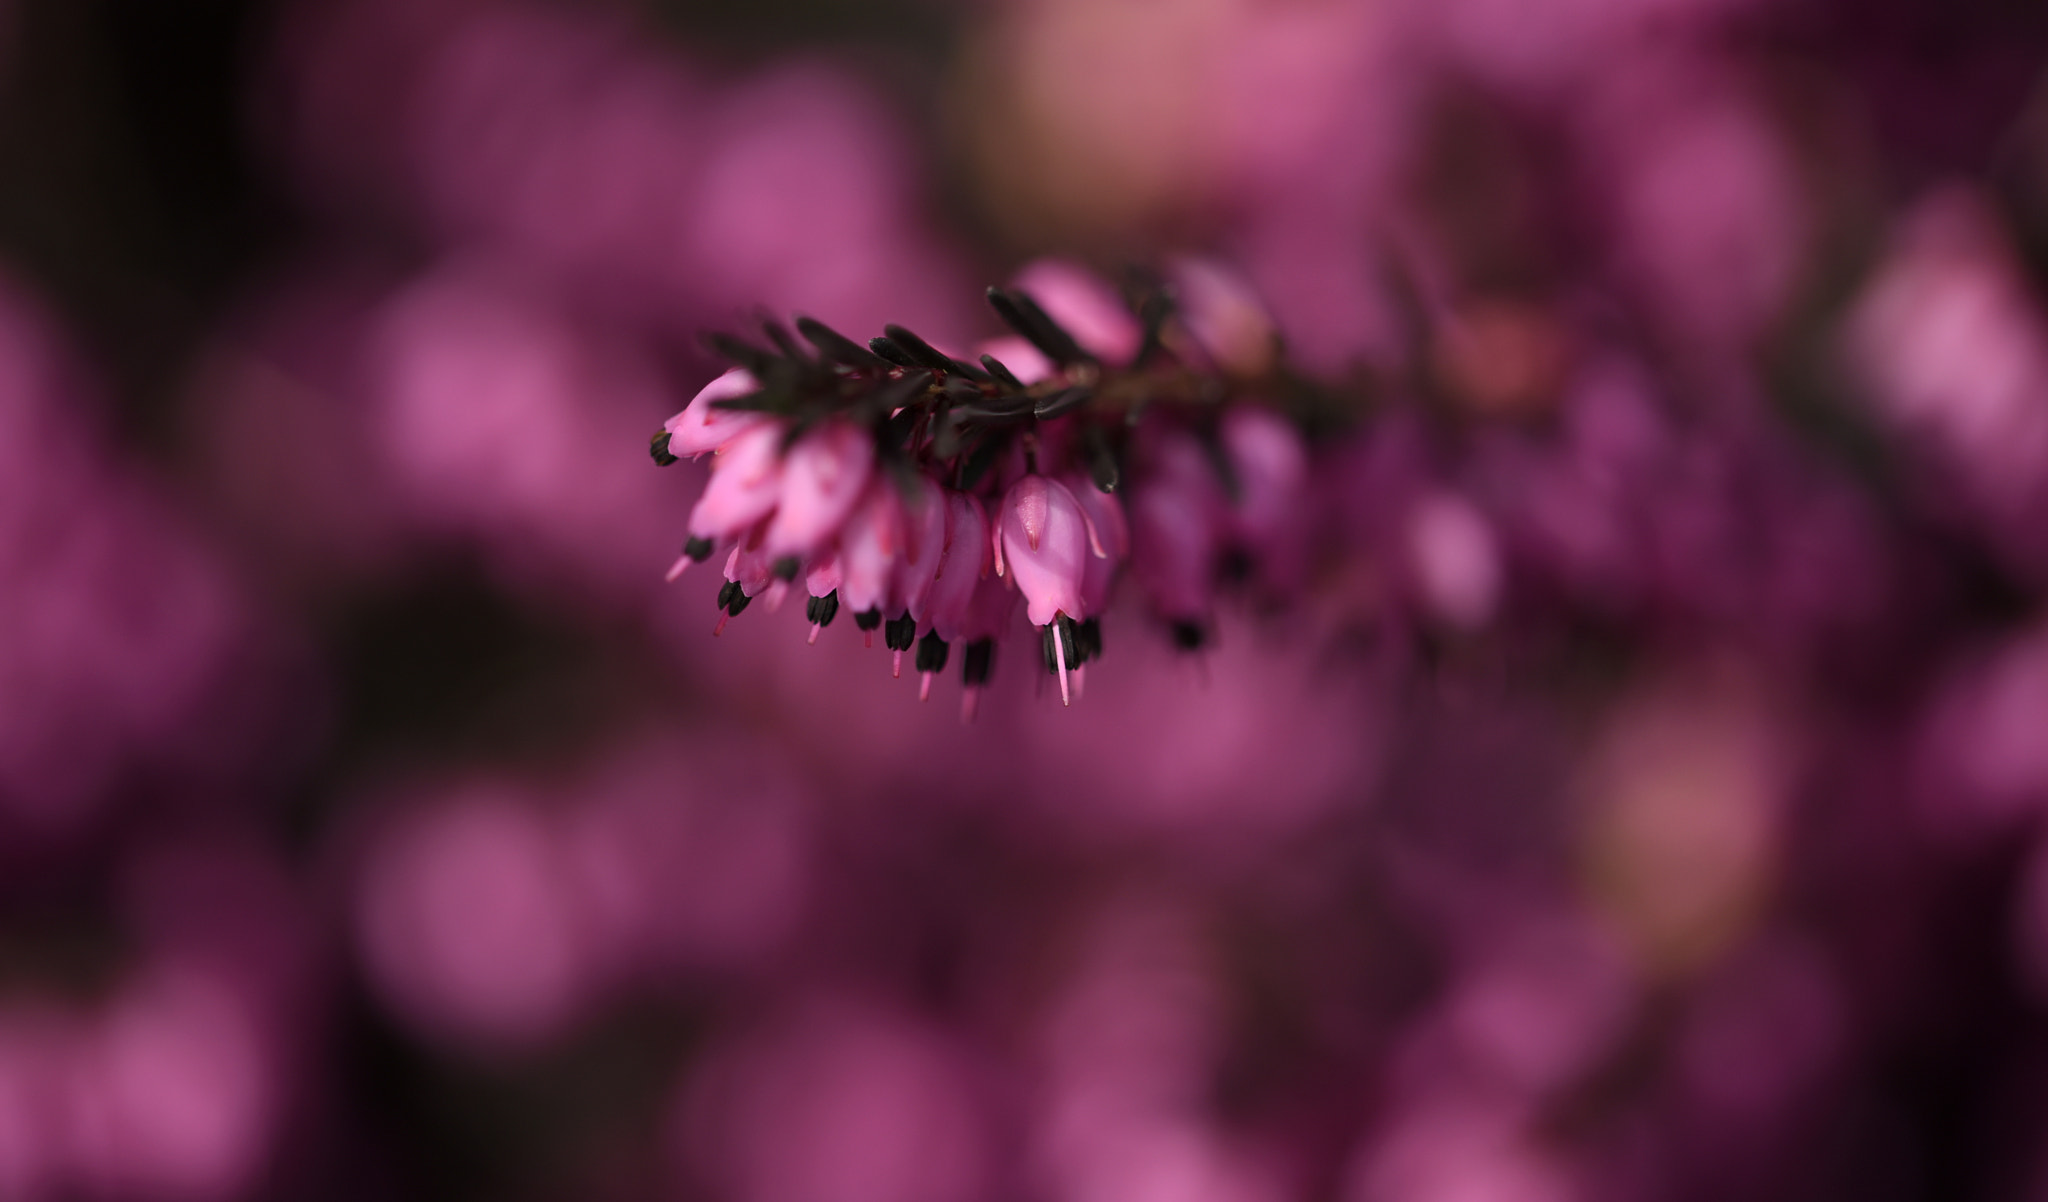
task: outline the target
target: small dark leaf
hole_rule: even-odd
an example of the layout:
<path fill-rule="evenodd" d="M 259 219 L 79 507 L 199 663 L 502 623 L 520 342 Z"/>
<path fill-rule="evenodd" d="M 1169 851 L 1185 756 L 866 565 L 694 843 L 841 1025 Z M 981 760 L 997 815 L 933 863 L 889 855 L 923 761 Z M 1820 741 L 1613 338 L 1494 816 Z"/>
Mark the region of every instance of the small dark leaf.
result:
<path fill-rule="evenodd" d="M 824 358 L 864 371 L 881 371 L 887 366 L 886 362 L 870 350 L 821 322 L 807 316 L 798 316 L 795 320 L 796 330 L 817 348 Z"/>
<path fill-rule="evenodd" d="M 1011 406 L 995 401 L 982 404 L 956 407 L 951 412 L 964 420 L 987 423 L 1017 422 L 1034 416 L 1029 403 L 1022 406 Z"/>
<path fill-rule="evenodd" d="M 913 332 L 898 324 L 885 325 L 885 333 L 889 340 L 922 365 L 938 371 L 961 375 L 973 380 L 987 382 L 992 378 L 979 368 L 952 358 L 939 351 Z"/>
<path fill-rule="evenodd" d="M 785 326 L 780 322 L 773 319 L 763 319 L 762 329 L 784 358 L 801 363 L 806 362 L 808 358 Z"/>
<path fill-rule="evenodd" d="M 1071 335 L 1050 318 L 1032 297 L 1020 290 L 1007 290 L 991 287 L 986 294 L 990 304 L 1001 319 L 1055 363 L 1064 366 L 1095 361 Z"/>
<path fill-rule="evenodd" d="M 1091 389 L 1075 387 L 1065 389 L 1040 399 L 1033 409 L 1038 418 L 1048 420 L 1072 411 L 1088 402 L 1094 396 Z"/>
<path fill-rule="evenodd" d="M 922 365 L 899 346 L 886 337 L 875 337 L 869 341 L 869 347 L 875 355 L 891 363 L 908 368 L 917 368 Z"/>
<path fill-rule="evenodd" d="M 973 383 L 955 376 L 947 376 L 939 389 L 948 402 L 958 405 L 978 403 L 984 398 L 980 388 Z"/>
<path fill-rule="evenodd" d="M 982 354 L 981 361 L 986 370 L 998 381 L 1009 388 L 1021 390 L 1026 387 L 1002 362 L 991 355 Z"/>

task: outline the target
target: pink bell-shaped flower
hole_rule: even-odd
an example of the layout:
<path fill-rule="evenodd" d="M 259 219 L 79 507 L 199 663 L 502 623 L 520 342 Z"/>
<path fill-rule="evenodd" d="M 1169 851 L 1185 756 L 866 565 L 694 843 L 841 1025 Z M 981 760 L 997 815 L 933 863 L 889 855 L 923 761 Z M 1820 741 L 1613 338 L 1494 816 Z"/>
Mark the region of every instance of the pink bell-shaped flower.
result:
<path fill-rule="evenodd" d="M 928 699 L 933 677 L 943 669 L 966 624 L 977 587 L 986 574 L 991 552 L 986 519 L 979 501 L 964 493 L 944 490 L 944 540 L 934 577 L 921 609 L 912 611 L 925 631 L 917 646 L 917 667 L 921 675 L 920 700 Z"/>
<path fill-rule="evenodd" d="M 727 558 L 724 573 L 727 583 L 721 590 L 718 599 L 721 616 L 713 632 L 714 636 L 722 634 L 728 620 L 742 612 L 754 597 L 766 592 L 770 611 L 777 609 L 788 586 L 786 582 L 776 577 L 773 566 L 774 561 L 759 544 L 750 547 L 743 544 L 734 546 Z"/>
<path fill-rule="evenodd" d="M 831 420 L 814 427 L 795 442 L 784 457 L 780 502 L 766 535 L 766 546 L 770 556 L 808 556 L 827 543 L 838 531 L 861 498 L 872 471 L 874 458 L 873 443 L 866 433 L 845 421 Z"/>
<path fill-rule="evenodd" d="M 1088 616 L 1081 591 L 1090 554 L 1087 521 L 1079 503 L 1067 486 L 1034 473 L 1013 484 L 1003 501 L 995 544 L 997 572 L 1006 572 L 1026 599 L 1027 614 L 1034 625 L 1053 628 L 1049 633 L 1061 686 L 1063 703 L 1071 703 L 1067 670 L 1079 660 L 1068 656 L 1072 625 Z"/>
<path fill-rule="evenodd" d="M 960 633 L 966 645 L 963 657 L 963 690 L 961 717 L 963 721 L 972 721 L 978 709 L 979 699 L 992 671 L 995 644 L 1011 626 L 1019 595 L 1002 579 L 990 573 L 978 581 L 967 606 Z"/>
<path fill-rule="evenodd" d="M 782 470 L 779 429 L 770 423 L 750 427 L 728 442 L 713 460 L 711 478 L 690 516 L 688 530 L 693 537 L 722 540 L 735 537 L 773 512 L 781 498 Z"/>
<path fill-rule="evenodd" d="M 928 602 L 946 546 L 948 505 L 944 489 L 928 476 L 920 477 L 918 500 L 906 508 L 906 545 L 897 562 L 894 594 L 904 610 L 921 626 L 928 621 Z"/>
<path fill-rule="evenodd" d="M 964 636 L 978 585 L 988 573 L 992 554 L 987 519 L 980 502 L 969 494 L 948 490 L 946 494 L 946 525 L 945 542 L 932 588 L 926 600 L 926 619 L 937 636 L 950 643 Z"/>
<path fill-rule="evenodd" d="M 717 407 L 716 402 L 740 398 L 759 391 L 760 386 L 754 375 L 742 368 L 733 368 L 707 384 L 685 408 L 663 425 L 669 436 L 668 452 L 677 457 L 693 457 L 716 451 L 742 433 L 770 420 L 763 413 Z"/>
<path fill-rule="evenodd" d="M 1184 258 L 1175 263 L 1170 273 L 1181 319 L 1197 342 L 1217 367 L 1232 375 L 1248 377 L 1260 376 L 1271 368 L 1279 350 L 1275 327 L 1247 281 L 1219 262 L 1201 258 Z"/>
<path fill-rule="evenodd" d="M 894 593 L 897 558 L 904 550 L 904 514 L 894 486 L 884 478 L 871 479 L 863 502 L 848 519 L 840 534 L 839 556 L 842 579 L 839 589 L 841 603 L 858 616 L 878 611 L 884 618 L 901 607 Z"/>
<path fill-rule="evenodd" d="M 1240 407 L 1226 414 L 1220 426 L 1220 442 L 1235 479 L 1236 494 L 1227 519 L 1230 536 L 1250 558 L 1260 580 L 1268 589 L 1285 595 L 1299 588 L 1306 571 L 1309 546 L 1309 453 L 1296 426 L 1268 410 Z"/>
<path fill-rule="evenodd" d="M 1010 488 L 1002 503 L 994 549 L 998 574 L 1006 573 L 1026 599 L 1029 621 L 1040 626 L 1051 624 L 1060 613 L 1078 621 L 1086 616 L 1080 590 L 1089 551 L 1086 519 L 1078 501 L 1065 485 L 1038 475 L 1027 475 Z"/>
<path fill-rule="evenodd" d="M 1131 494 L 1130 518 L 1133 541 L 1133 568 L 1156 613 L 1178 626 L 1197 631 L 1206 625 L 1213 606 L 1216 574 L 1222 549 L 1222 522 L 1225 506 L 1222 484 L 1202 447 L 1190 433 L 1174 428 L 1148 430 L 1141 471 Z"/>
<path fill-rule="evenodd" d="M 1106 609 L 1116 573 L 1130 553 L 1130 533 L 1122 506 L 1115 496 L 1103 492 L 1084 476 L 1073 476 L 1065 482 L 1080 506 L 1086 522 L 1090 553 L 1085 563 L 1081 592 L 1083 606 L 1088 615 L 1098 615 Z"/>

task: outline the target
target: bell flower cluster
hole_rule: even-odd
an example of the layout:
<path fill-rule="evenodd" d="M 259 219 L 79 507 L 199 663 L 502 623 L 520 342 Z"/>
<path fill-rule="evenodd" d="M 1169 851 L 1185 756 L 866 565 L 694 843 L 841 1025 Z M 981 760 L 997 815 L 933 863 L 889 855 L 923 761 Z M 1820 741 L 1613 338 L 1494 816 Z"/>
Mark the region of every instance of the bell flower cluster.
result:
<path fill-rule="evenodd" d="M 1301 422 L 1275 401 L 1273 329 L 1244 288 L 1214 264 L 1184 263 L 1168 276 L 1139 278 L 1121 292 L 1074 265 L 1042 261 L 987 299 L 1011 332 L 958 357 L 895 325 L 864 345 L 810 318 L 763 323 L 766 344 L 715 334 L 710 343 L 735 365 L 708 385 L 651 439 L 656 463 L 710 456 L 710 480 L 689 515 L 686 541 L 669 579 L 704 561 L 723 563 L 717 632 L 760 597 L 771 611 L 801 587 L 812 641 L 846 609 L 870 646 L 880 629 L 897 677 L 910 654 L 927 699 L 935 677 L 958 655 L 970 718 L 1019 609 L 1037 633 L 1043 660 L 1068 704 L 1084 690 L 1087 665 L 1103 655 L 1103 619 L 1125 574 L 1135 581 L 1146 607 L 1180 647 L 1196 651 L 1208 640 L 1220 589 L 1235 582 L 1278 600 L 1300 587 L 1310 555 L 1309 448 Z"/>

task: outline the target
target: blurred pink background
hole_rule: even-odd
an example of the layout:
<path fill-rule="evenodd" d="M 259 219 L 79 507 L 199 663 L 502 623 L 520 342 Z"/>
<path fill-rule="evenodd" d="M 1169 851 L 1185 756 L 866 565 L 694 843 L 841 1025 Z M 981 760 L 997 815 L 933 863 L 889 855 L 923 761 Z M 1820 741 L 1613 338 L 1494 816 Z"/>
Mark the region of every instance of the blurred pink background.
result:
<path fill-rule="evenodd" d="M 2048 9 L 2018 0 L 881 0 L 189 0 L 4 0 L 0 35 L 0 1199 L 704 1199 L 722 1202 L 1468 1202 L 2048 1198 L 2048 301 Z M 864 340 L 894 321 L 957 353 L 1003 334 L 980 290 L 1012 280 L 1069 299 L 1135 265 L 1164 273 L 1219 373 L 1280 378 L 1317 407 L 1304 425 L 1229 417 L 1220 450 L 1246 486 L 1208 494 L 1202 446 L 1145 442 L 1146 485 L 1125 499 L 1138 543 L 1079 704 L 1067 709 L 1018 621 L 970 725 L 953 669 L 925 704 L 846 620 L 821 633 L 762 603 L 712 636 L 718 563 L 664 583 L 707 469 L 650 465 L 645 440 L 725 367 L 699 336 L 803 312 Z M 1220 547 L 1164 553 L 1203 506 L 1259 556 L 1219 586 Z M 1130 355 L 1139 327 L 1112 310 L 1085 333 Z M 1202 650 L 1175 647 L 1182 619 L 1210 622 Z"/>

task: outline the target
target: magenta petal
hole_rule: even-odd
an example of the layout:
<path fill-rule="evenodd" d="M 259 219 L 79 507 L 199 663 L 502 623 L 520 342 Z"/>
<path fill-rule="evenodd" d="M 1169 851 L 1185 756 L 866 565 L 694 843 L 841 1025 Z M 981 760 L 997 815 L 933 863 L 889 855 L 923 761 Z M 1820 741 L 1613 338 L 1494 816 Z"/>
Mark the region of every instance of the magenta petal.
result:
<path fill-rule="evenodd" d="M 1115 497 L 1096 488 L 1090 480 L 1076 477 L 1067 484 L 1083 511 L 1089 537 L 1089 555 L 1085 563 L 1081 592 L 1083 605 L 1089 614 L 1100 614 L 1106 608 L 1116 575 L 1129 552 L 1130 536 L 1122 505 Z"/>

